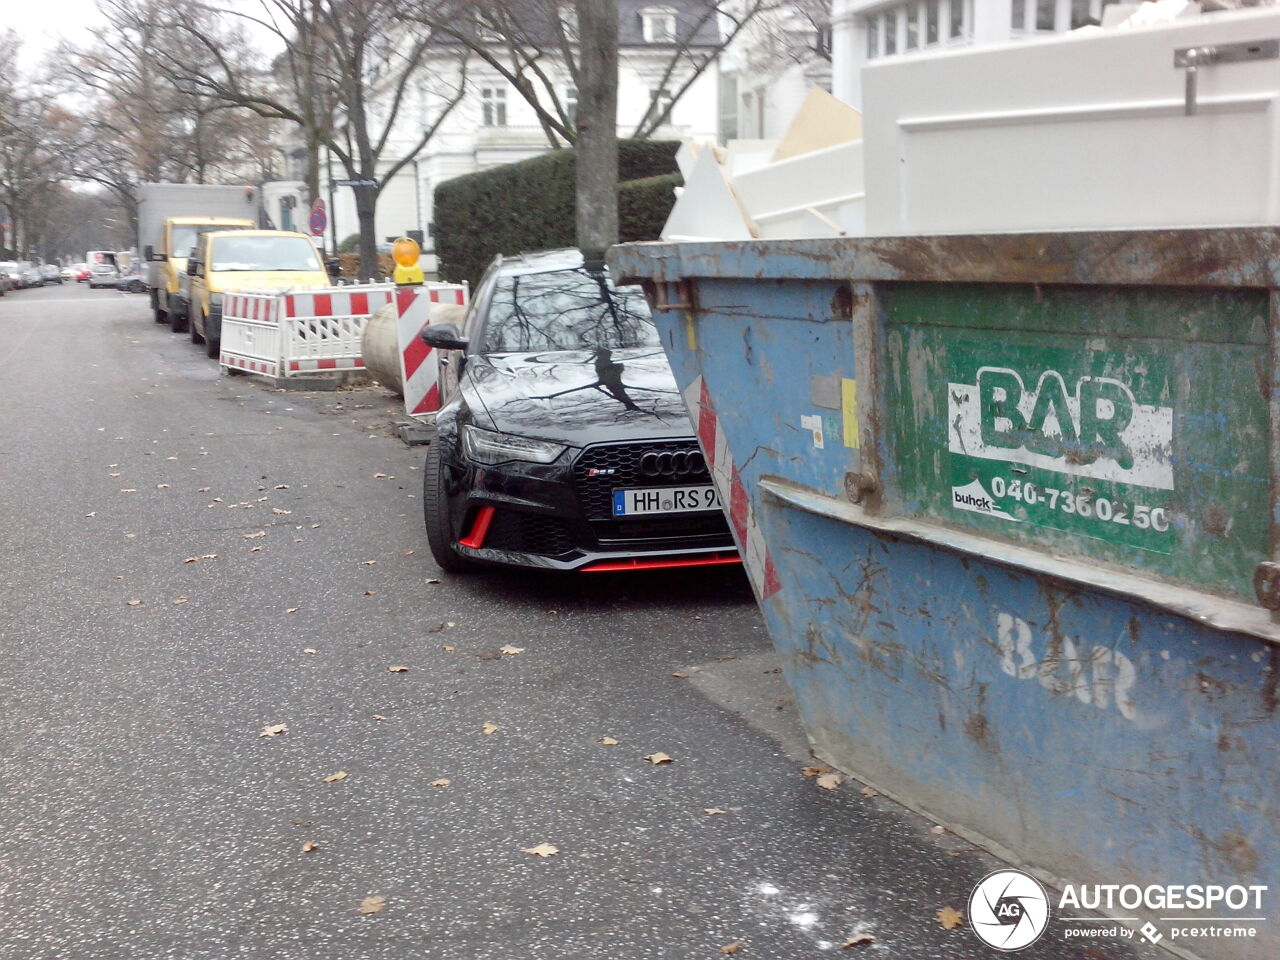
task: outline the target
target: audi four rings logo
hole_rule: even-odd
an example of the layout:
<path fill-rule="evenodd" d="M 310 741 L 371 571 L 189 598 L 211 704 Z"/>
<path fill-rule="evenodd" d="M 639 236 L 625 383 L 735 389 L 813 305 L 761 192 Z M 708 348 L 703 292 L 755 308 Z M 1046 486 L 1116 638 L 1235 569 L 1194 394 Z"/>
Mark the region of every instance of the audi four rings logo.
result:
<path fill-rule="evenodd" d="M 669 452 L 649 451 L 640 456 L 639 469 L 642 476 L 653 478 L 660 477 L 681 477 L 695 475 L 706 471 L 706 462 L 700 451 L 679 451 Z"/>
<path fill-rule="evenodd" d="M 985 944 L 1006 952 L 1019 950 L 1030 945 L 1042 935 L 1048 924 L 1050 913 L 1048 898 L 1043 886 L 1034 878 L 1019 870 L 1001 870 L 989 874 L 976 885 L 969 899 L 968 914 L 972 930 Z"/>

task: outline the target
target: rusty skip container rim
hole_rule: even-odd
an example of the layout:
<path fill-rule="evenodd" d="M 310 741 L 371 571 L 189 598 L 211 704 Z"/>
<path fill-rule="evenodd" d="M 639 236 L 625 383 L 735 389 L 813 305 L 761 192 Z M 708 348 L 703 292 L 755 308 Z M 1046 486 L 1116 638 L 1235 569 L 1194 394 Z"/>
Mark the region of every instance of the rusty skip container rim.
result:
<path fill-rule="evenodd" d="M 882 337 L 875 304 L 877 285 L 896 283 L 1064 285 L 1259 290 L 1269 294 L 1269 369 L 1266 379 L 1270 467 L 1268 556 L 1260 557 L 1253 581 L 1258 604 L 1218 593 L 1206 585 L 1084 557 L 1070 557 L 1048 547 L 1016 543 L 988 531 L 972 531 L 946 522 L 884 512 L 878 496 L 839 498 L 780 477 L 763 476 L 759 484 L 765 496 L 795 508 L 895 537 L 922 542 L 1071 584 L 1148 604 L 1219 630 L 1248 634 L 1280 645 L 1280 516 L 1280 392 L 1275 384 L 1280 367 L 1280 227 L 1099 231 L 735 241 L 634 243 L 613 247 L 607 260 L 617 281 L 643 284 L 654 308 L 698 315 L 696 280 L 833 281 L 848 283 L 855 306 L 851 314 L 859 342 L 872 345 L 868 355 L 855 358 L 860 386 L 857 417 L 863 437 L 878 437 L 884 418 Z M 863 447 L 860 481 L 874 490 L 884 453 L 879 440 Z"/>

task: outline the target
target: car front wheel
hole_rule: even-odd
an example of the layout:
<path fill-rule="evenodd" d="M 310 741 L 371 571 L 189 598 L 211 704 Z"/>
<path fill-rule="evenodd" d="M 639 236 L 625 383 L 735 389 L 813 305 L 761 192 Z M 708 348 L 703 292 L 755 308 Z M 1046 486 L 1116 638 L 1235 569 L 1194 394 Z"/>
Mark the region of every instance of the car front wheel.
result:
<path fill-rule="evenodd" d="M 476 563 L 458 554 L 453 544 L 452 527 L 448 511 L 447 482 L 447 470 L 441 455 L 439 438 L 434 438 L 428 446 L 424 467 L 424 491 L 423 498 L 424 520 L 429 548 L 434 560 L 441 569 L 450 573 L 462 573 L 475 569 Z"/>

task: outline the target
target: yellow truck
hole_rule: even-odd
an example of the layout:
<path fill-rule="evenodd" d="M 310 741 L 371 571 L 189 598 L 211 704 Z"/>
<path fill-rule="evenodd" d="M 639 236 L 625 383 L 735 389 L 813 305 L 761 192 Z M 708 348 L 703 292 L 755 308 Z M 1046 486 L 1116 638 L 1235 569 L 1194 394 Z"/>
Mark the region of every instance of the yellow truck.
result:
<path fill-rule="evenodd" d="M 239 229 L 252 229 L 257 226 L 253 220 L 237 218 L 205 217 L 169 217 L 162 224 L 162 246 L 159 250 L 148 248 L 144 253 L 149 263 L 148 280 L 155 320 L 159 323 L 168 323 L 172 332 L 184 332 L 188 326 L 189 305 L 182 291 L 181 279 L 185 271 L 188 256 L 205 233 Z"/>
<path fill-rule="evenodd" d="M 207 356 L 218 358 L 221 338 L 221 315 L 223 298 L 226 293 L 280 290 L 309 290 L 329 287 L 331 283 L 320 255 L 310 237 L 300 233 L 269 230 L 237 230 L 206 233 L 201 237 L 194 255 L 186 260 L 186 283 L 190 320 L 190 336 L 194 343 L 205 343 Z"/>

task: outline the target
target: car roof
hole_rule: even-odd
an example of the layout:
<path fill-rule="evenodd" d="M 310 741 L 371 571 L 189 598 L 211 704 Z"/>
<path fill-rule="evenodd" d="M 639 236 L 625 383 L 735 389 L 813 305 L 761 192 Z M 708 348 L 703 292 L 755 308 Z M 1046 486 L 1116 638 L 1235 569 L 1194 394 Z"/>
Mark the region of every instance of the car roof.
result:
<path fill-rule="evenodd" d="M 233 225 L 245 223 L 251 223 L 255 222 L 248 218 L 183 216 L 167 218 L 173 225 Z"/>
<path fill-rule="evenodd" d="M 295 232 L 272 230 L 242 230 L 213 231 L 206 234 L 206 238 L 213 239 L 227 237 L 243 238 L 247 237 L 264 236 L 295 237 L 310 240 L 307 235 Z"/>
<path fill-rule="evenodd" d="M 499 255 L 493 262 L 495 267 L 504 275 L 516 275 L 576 269 L 583 265 L 582 252 L 574 247 L 554 250 L 535 252 L 524 252 L 514 255 Z"/>

